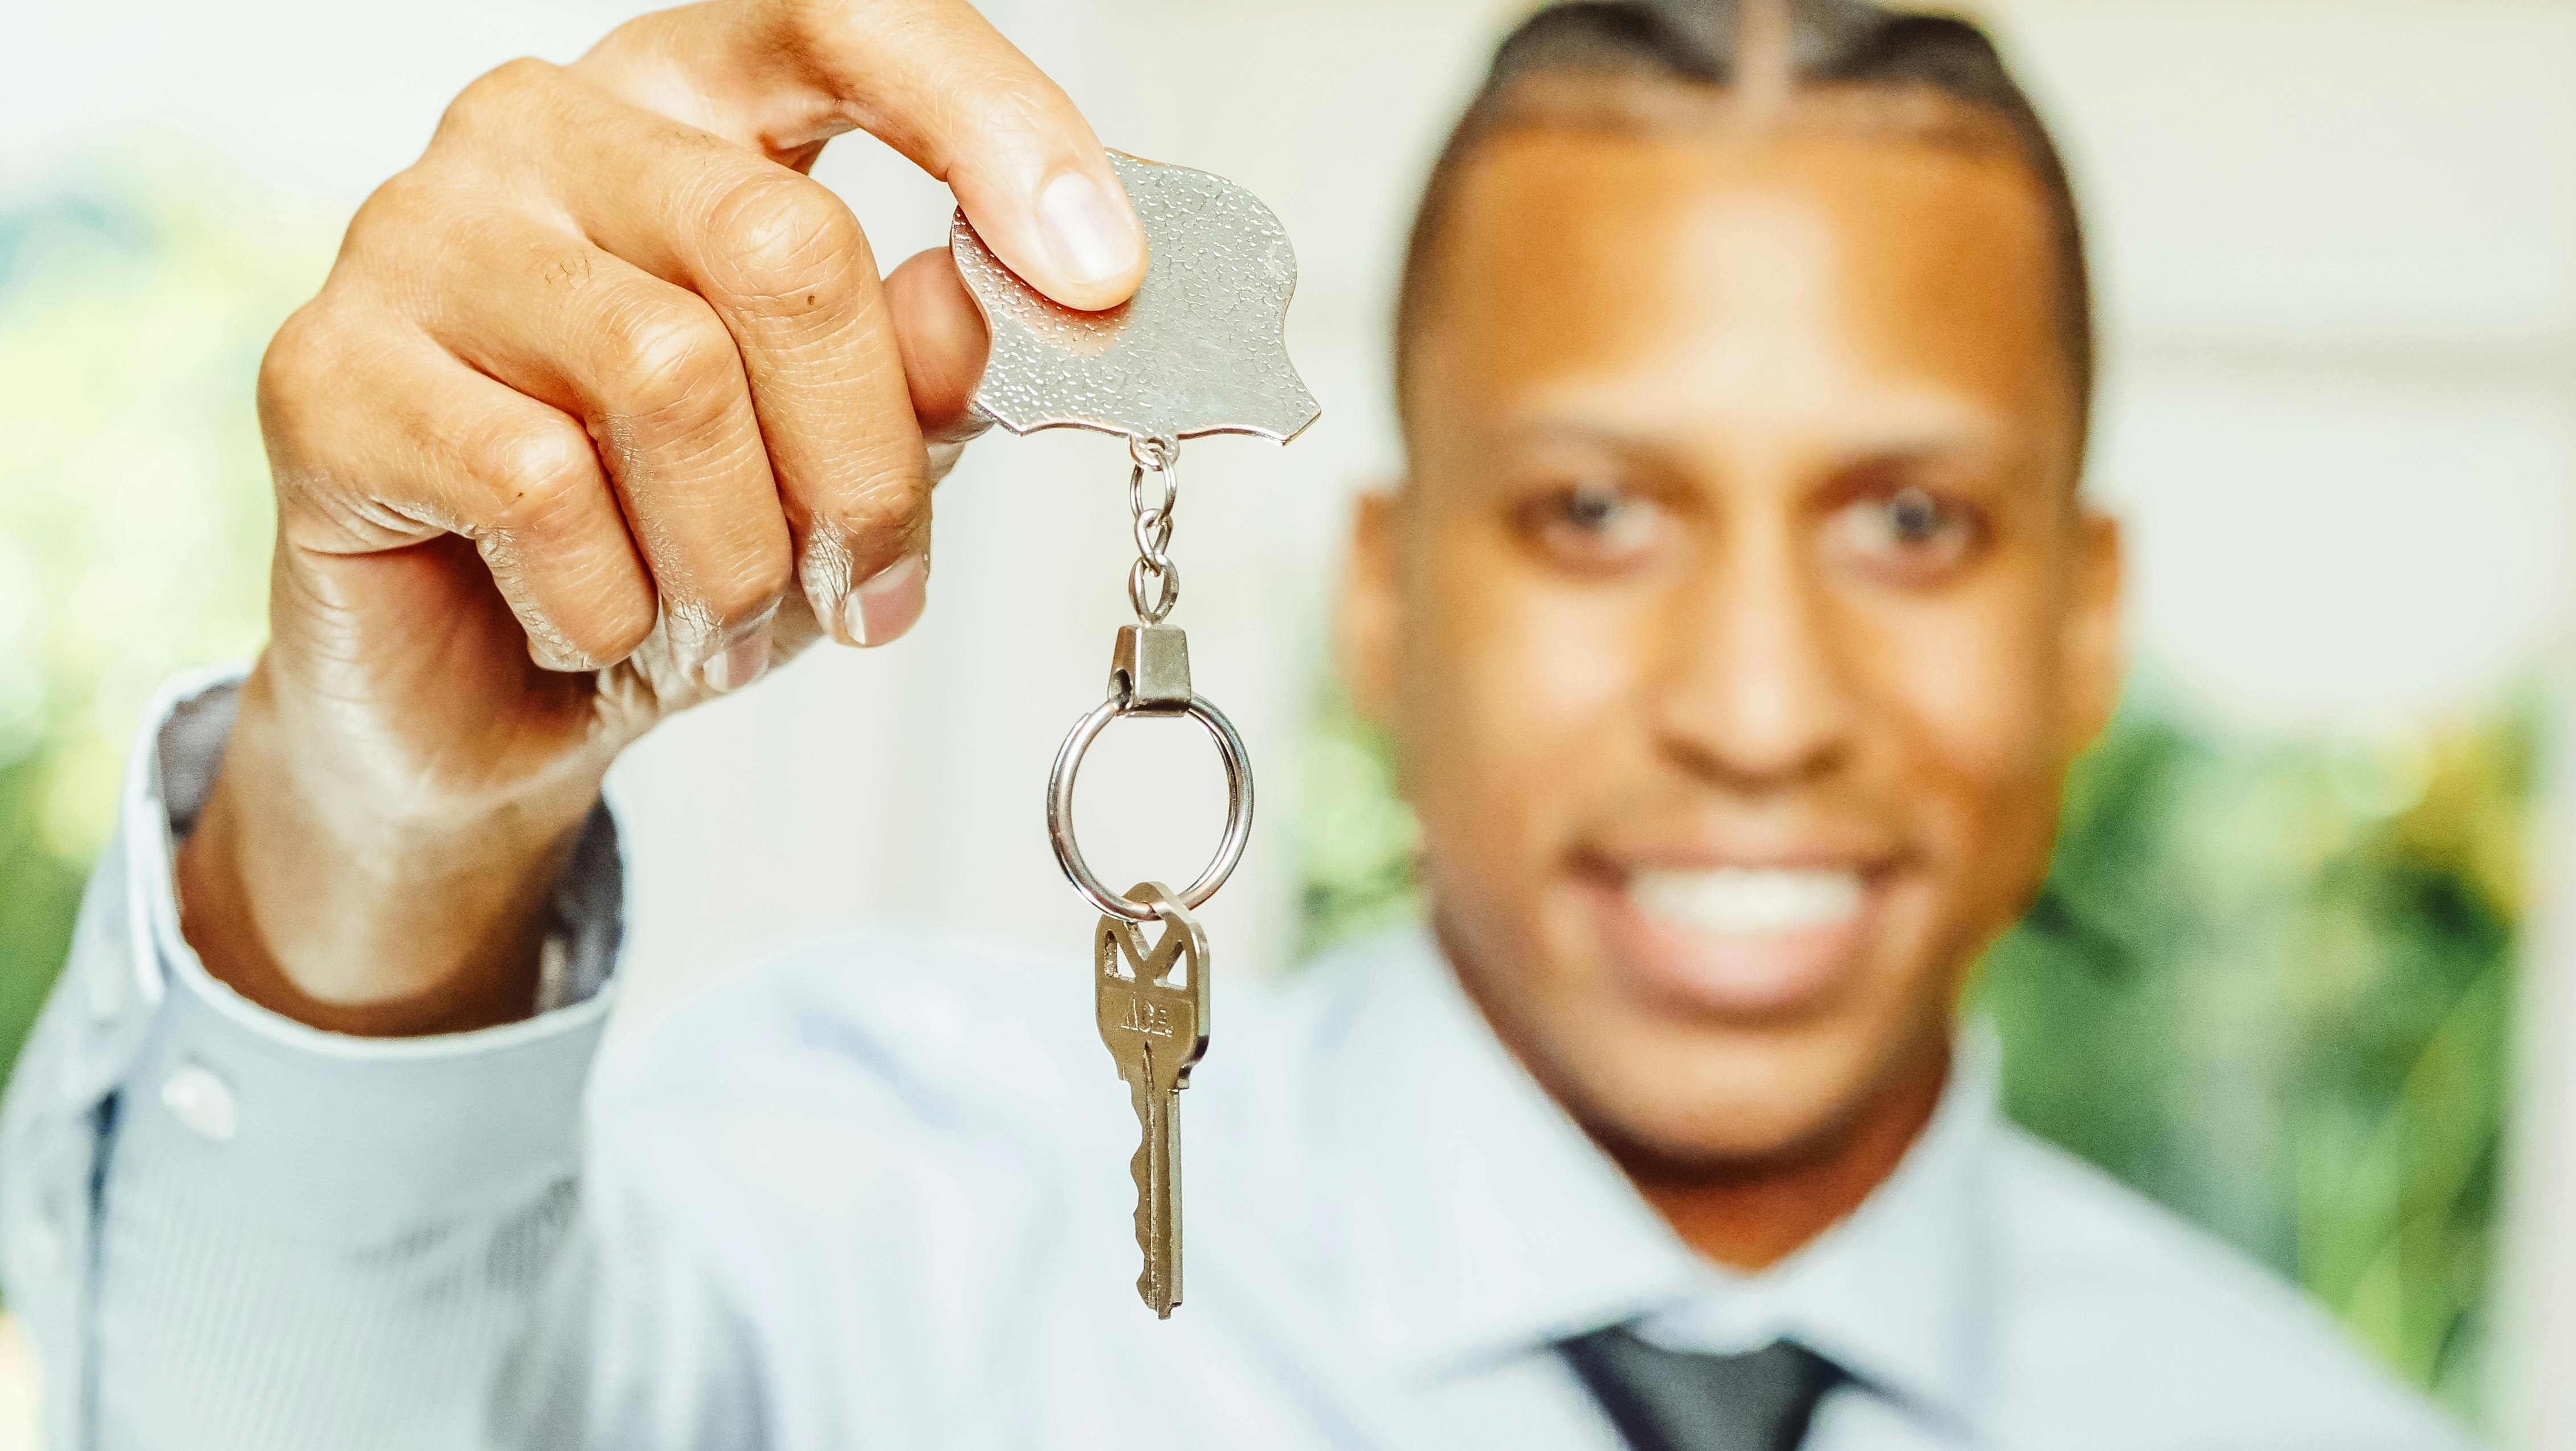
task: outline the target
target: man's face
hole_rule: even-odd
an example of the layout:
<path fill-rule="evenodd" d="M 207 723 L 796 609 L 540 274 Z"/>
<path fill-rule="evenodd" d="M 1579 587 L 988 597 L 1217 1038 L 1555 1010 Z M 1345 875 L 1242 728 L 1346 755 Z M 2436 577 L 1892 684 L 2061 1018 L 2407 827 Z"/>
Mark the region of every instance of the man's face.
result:
<path fill-rule="evenodd" d="M 2026 903 L 2044 872 L 2064 767 L 2105 716 L 2116 685 L 2116 539 L 2074 496 L 2078 404 L 2052 309 L 2050 232 L 2038 185 L 2015 157 L 1827 128 L 1751 135 L 1687 126 L 1635 132 L 1520 130 L 1489 139 L 1458 176 L 1406 397 L 1412 474 L 1400 496 L 1364 511 L 1347 613 L 1351 676 L 1364 704 L 1394 729 L 1437 927 L 1471 993 L 1520 1057 L 1596 1135 L 1667 1161 L 1714 1164 L 1821 1151 L 1906 1085 L 1938 1080 L 1963 973 Z"/>

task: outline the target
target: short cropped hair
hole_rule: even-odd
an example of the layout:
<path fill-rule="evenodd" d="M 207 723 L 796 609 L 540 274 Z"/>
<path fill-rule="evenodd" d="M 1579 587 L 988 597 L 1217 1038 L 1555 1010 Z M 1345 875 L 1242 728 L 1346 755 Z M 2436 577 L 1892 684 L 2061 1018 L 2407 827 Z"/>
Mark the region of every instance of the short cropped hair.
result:
<path fill-rule="evenodd" d="M 1395 374 L 1401 404 L 1458 175 L 1480 144 L 1518 118 L 1514 104 L 1536 80 L 1608 87 L 1647 81 L 1723 90 L 1735 87 L 1763 63 L 1782 73 L 1792 92 L 1819 89 L 1936 98 L 1993 123 L 2040 186 L 2051 230 L 2055 322 L 2075 390 L 2079 451 L 2089 418 L 2096 372 L 2093 306 L 2080 217 L 2062 158 L 2045 124 L 1984 30 L 1958 17 L 1895 10 L 1863 0 L 1573 0 L 1541 8 L 1501 41 L 1479 91 L 1454 127 L 1430 175 L 1416 213 L 1397 298 Z"/>

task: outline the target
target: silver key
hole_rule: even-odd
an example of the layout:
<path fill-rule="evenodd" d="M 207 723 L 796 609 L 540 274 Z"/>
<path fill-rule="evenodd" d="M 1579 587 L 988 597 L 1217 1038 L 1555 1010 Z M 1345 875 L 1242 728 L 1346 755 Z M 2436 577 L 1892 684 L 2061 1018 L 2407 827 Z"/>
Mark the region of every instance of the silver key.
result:
<path fill-rule="evenodd" d="M 1134 1224 L 1144 1264 L 1136 1285 L 1145 1303 L 1165 1319 L 1182 1300 L 1182 1249 L 1180 1139 L 1177 1097 L 1208 1043 L 1208 946 L 1196 917 L 1159 883 L 1145 882 L 1130 890 L 1129 899 L 1155 907 L 1165 931 L 1149 950 L 1137 927 L 1114 915 L 1102 916 L 1094 940 L 1096 1015 L 1101 1036 L 1130 1090 L 1141 1140 L 1130 1166 L 1137 1193 Z"/>

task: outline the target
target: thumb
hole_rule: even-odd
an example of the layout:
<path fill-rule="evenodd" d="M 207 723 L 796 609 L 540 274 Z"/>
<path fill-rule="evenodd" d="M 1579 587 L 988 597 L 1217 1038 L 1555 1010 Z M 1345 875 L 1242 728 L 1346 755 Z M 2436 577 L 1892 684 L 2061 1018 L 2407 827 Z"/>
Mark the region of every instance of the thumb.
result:
<path fill-rule="evenodd" d="M 628 101 L 790 161 L 807 161 L 827 137 L 856 127 L 867 130 L 949 185 L 982 237 L 1015 273 L 1062 304 L 1085 309 L 1113 308 L 1133 293 L 1147 267 L 1147 241 L 1101 144 L 1067 95 L 963 0 L 729 0 L 642 16 L 614 32 L 574 67 L 579 73 Z"/>

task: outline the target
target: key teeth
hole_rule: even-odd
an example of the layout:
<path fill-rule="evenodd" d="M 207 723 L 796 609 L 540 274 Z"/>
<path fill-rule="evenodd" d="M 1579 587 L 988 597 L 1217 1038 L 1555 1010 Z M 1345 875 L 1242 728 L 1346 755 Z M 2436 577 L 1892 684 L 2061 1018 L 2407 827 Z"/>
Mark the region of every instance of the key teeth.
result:
<path fill-rule="evenodd" d="M 1147 1306 L 1157 1309 L 1158 1314 L 1167 1315 L 1161 1304 L 1156 1283 L 1156 1268 L 1152 1242 L 1149 1172 L 1149 1146 L 1142 1142 L 1131 1160 L 1131 1174 L 1137 1191 L 1133 1220 L 1135 1236 L 1142 1260 L 1142 1266 L 1136 1285 L 1141 1298 Z"/>
<path fill-rule="evenodd" d="M 1131 1174 L 1137 1193 L 1132 1220 L 1143 1266 L 1135 1285 L 1143 1303 L 1157 1314 L 1158 1319 L 1168 1320 L 1178 1301 L 1162 1282 L 1152 1231 L 1149 1143 L 1142 1143 L 1131 1159 Z"/>

